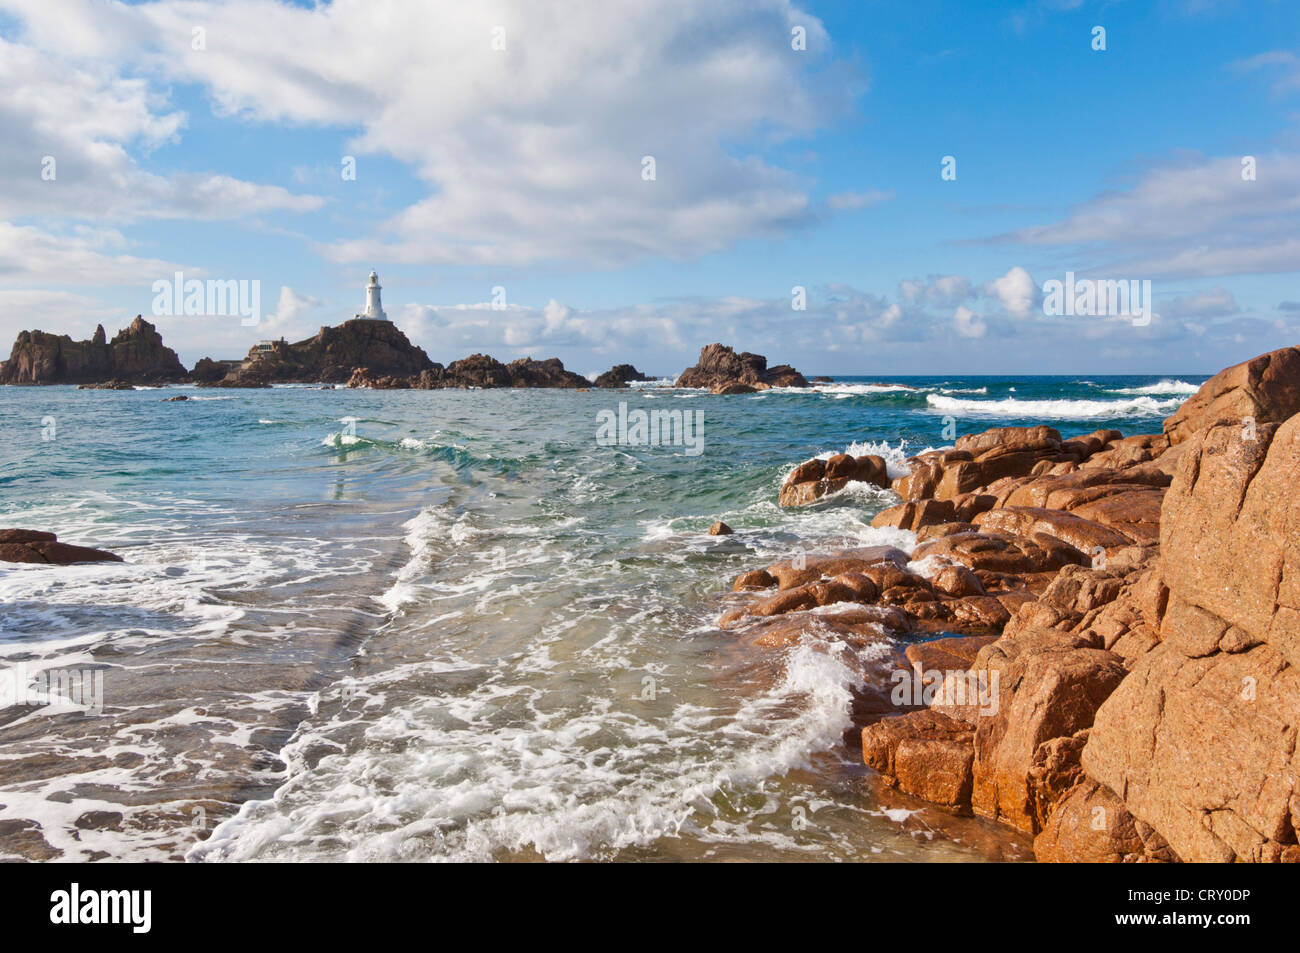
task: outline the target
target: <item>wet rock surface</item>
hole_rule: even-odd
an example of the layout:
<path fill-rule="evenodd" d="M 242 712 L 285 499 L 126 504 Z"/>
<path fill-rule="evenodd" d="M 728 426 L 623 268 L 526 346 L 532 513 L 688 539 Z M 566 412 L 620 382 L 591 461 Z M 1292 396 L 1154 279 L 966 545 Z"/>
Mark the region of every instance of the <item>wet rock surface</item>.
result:
<path fill-rule="evenodd" d="M 0 529 L 0 562 L 10 562 L 39 564 L 68 565 L 79 563 L 112 561 L 121 562 L 123 558 L 113 553 L 88 547 L 73 545 L 58 541 L 56 534 L 42 531 L 19 529 Z"/>

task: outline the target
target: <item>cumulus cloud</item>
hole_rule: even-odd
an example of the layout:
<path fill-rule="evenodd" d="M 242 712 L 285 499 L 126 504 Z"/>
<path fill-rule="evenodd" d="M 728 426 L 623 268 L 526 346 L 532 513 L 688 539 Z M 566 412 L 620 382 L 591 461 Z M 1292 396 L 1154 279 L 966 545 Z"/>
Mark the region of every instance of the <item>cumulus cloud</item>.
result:
<path fill-rule="evenodd" d="M 1038 305 L 1041 297 L 1038 287 L 1027 270 L 1019 266 L 1014 266 L 1005 275 L 990 283 L 989 290 L 997 298 L 1008 313 L 1021 317 L 1029 315 Z"/>
<path fill-rule="evenodd" d="M 946 307 L 956 305 L 973 295 L 974 289 L 968 277 L 960 275 L 932 275 L 925 279 L 905 280 L 899 283 L 899 295 L 902 302 L 909 305 L 926 304 Z"/>
<path fill-rule="evenodd" d="M 311 325 L 308 315 L 313 311 L 320 308 L 322 303 L 319 299 L 296 291 L 285 284 L 280 289 L 274 312 L 264 316 L 258 326 L 263 334 L 281 334 L 292 337 L 308 333 Z"/>
<path fill-rule="evenodd" d="M 259 0 L 214 5 L 164 0 L 132 6 L 70 2 L 56 15 L 44 3 L 5 1 L 23 21 L 35 57 L 56 49 L 75 62 L 105 62 L 119 56 L 169 80 L 201 84 L 222 114 L 260 121 L 326 124 L 360 130 L 349 146 L 357 155 L 389 155 L 409 165 L 428 192 L 369 234 L 319 247 L 331 260 L 514 265 L 557 259 L 616 264 L 651 255 L 683 260 L 730 247 L 739 237 L 777 236 L 812 220 L 816 213 L 795 175 L 758 157 L 772 141 L 810 131 L 852 102 L 856 82 L 829 62 L 829 39 L 819 20 L 787 0 L 724 0 L 704 6 L 667 0 L 630 5 L 574 0 L 561 10 L 529 0 L 496 0 L 473 4 L 413 4 L 399 0 L 349 0 L 309 7 Z M 161 138 L 176 135 L 181 120 L 149 112 L 141 85 L 129 132 Z M 83 17 L 102 29 L 78 31 L 66 44 L 56 24 Z M 790 50 L 790 29 L 797 24 L 807 31 L 808 51 Z M 195 23 L 206 28 L 205 50 L 189 49 Z M 261 202 L 290 202 L 288 195 L 261 194 Z M 655 160 L 653 180 L 643 175 L 647 155 Z"/>
<path fill-rule="evenodd" d="M 6 90 L 0 101 L 0 173 L 7 185 L 0 195 L 0 216 L 10 219 L 38 215 L 80 220 L 127 220 L 153 218 L 231 219 L 266 211 L 312 211 L 323 204 L 318 197 L 291 194 L 284 188 L 247 182 L 222 174 L 192 173 L 163 176 L 145 171 L 132 153 L 144 153 L 179 140 L 185 124 L 185 114 L 167 106 L 165 96 L 140 77 L 128 77 L 100 61 L 77 62 L 62 43 L 42 48 L 0 38 L 0 86 Z"/>
<path fill-rule="evenodd" d="M 969 338 L 980 338 L 984 336 L 988 327 L 981 317 L 964 306 L 959 306 L 953 314 L 953 326 L 961 336 Z"/>

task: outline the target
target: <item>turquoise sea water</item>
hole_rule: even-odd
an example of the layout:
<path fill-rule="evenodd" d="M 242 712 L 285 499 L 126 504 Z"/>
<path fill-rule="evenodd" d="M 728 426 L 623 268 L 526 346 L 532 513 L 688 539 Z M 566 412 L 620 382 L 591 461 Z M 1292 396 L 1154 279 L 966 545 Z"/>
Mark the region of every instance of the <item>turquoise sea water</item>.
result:
<path fill-rule="evenodd" d="M 721 397 L 651 386 L 634 392 L 265 390 L 0 388 L 0 525 L 53 530 L 65 541 L 115 550 L 125 563 L 50 568 L 0 563 L 0 674 L 11 686 L 40 672 L 102 672 L 103 712 L 57 694 L 0 709 L 0 858 L 133 859 L 685 859 L 984 860 L 1028 857 L 1027 841 L 881 789 L 852 748 L 853 694 L 882 675 L 882 659 L 809 640 L 789 649 L 748 649 L 714 626 L 736 575 L 806 549 L 861 542 L 908 545 L 910 534 L 869 528 L 872 515 L 896 501 L 891 492 L 856 486 L 817 507 L 785 513 L 774 504 L 781 480 L 795 463 L 822 452 L 884 453 L 896 470 L 904 456 L 995 425 L 1051 423 L 1068 436 L 1104 427 L 1152 433 L 1204 377 L 842 379 L 813 391 Z M 703 448 L 598 445 L 598 416 L 634 409 L 701 412 Z M 718 518 L 738 531 L 729 538 L 705 534 Z"/>

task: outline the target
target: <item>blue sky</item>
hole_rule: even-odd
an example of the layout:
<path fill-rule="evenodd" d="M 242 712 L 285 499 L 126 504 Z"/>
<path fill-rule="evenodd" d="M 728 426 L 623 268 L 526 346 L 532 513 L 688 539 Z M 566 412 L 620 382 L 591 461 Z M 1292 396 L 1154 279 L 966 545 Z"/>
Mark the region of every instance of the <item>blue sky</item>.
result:
<path fill-rule="evenodd" d="M 11 186 L 0 199 L 0 336 L 32 326 L 86 337 L 99 321 L 112 333 L 140 311 L 185 359 L 240 356 L 262 336 L 304 337 L 361 309 L 365 273 L 380 270 L 388 314 L 438 361 L 484 350 L 502 359 L 557 356 L 583 374 L 629 360 L 652 372 L 675 374 L 714 339 L 817 373 L 1205 373 L 1300 338 L 1300 18 L 1287 0 L 786 2 L 774 0 L 450 3 L 107 3 L 0 0 L 0 170 Z M 1145 328 L 1115 317 L 1049 317 L 1039 303 L 1041 285 L 1066 274 L 1152 281 L 1155 317 Z M 252 329 L 235 317 L 151 315 L 153 282 L 179 270 L 189 277 L 260 280 L 263 317 Z M 940 178 L 942 157 L 956 157 L 956 180 Z M 793 287 L 807 288 L 807 310 L 791 309 Z M 1241 179 L 1241 157 L 1255 156 L 1256 179 Z M 356 158 L 356 180 L 340 175 L 344 155 Z M 506 310 L 490 308 L 494 287 L 505 288 Z M 642 178 L 644 155 L 655 156 L 655 180 Z M 791 49 L 793 29 L 805 30 L 807 50 Z M 1106 50 L 1093 50 L 1095 26 L 1105 27 Z M 54 179 L 40 176 L 47 155 L 57 161 Z"/>

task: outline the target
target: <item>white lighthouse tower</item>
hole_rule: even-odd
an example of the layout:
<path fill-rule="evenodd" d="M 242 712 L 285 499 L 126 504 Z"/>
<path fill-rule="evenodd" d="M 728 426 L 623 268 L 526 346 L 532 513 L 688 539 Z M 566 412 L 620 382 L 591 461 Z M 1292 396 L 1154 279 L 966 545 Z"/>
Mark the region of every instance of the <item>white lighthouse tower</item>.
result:
<path fill-rule="evenodd" d="M 366 289 L 366 307 L 364 312 L 354 316 L 358 319 L 380 321 L 389 321 L 381 305 L 381 286 L 376 272 L 372 270 Z"/>

